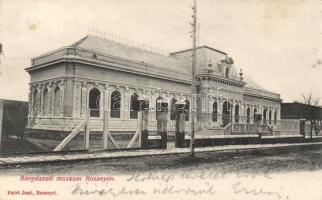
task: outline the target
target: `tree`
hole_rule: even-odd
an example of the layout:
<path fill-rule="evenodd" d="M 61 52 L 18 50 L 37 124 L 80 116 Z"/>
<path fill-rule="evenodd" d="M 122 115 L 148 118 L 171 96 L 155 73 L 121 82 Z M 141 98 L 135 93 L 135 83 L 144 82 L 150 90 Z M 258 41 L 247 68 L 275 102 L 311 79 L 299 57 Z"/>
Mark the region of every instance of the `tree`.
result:
<path fill-rule="evenodd" d="M 310 93 L 307 95 L 302 94 L 303 102 L 305 104 L 304 111 L 305 120 L 310 121 L 310 136 L 312 139 L 313 134 L 313 130 L 314 130 L 316 135 L 318 135 L 320 130 L 321 112 L 321 108 L 319 105 L 319 98 L 313 98 L 312 93 Z"/>

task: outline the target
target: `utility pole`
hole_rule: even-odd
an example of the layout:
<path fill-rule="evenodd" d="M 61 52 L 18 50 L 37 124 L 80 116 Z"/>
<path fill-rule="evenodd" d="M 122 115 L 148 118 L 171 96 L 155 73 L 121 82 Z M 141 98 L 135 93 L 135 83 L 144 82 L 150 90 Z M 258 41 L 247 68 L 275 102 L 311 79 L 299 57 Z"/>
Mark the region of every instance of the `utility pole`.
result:
<path fill-rule="evenodd" d="M 190 153 L 193 158 L 195 154 L 195 130 L 195 123 L 196 101 L 195 96 L 196 98 L 196 86 L 195 88 L 196 82 L 196 42 L 197 34 L 196 36 L 197 26 L 197 7 L 196 0 L 194 0 L 194 4 L 192 8 L 193 10 L 193 16 L 192 14 L 193 21 L 192 25 L 193 29 L 192 36 L 193 40 L 192 59 L 192 80 L 191 89 L 192 97 L 191 99 L 192 103 L 191 122 L 191 129 L 190 148 Z"/>

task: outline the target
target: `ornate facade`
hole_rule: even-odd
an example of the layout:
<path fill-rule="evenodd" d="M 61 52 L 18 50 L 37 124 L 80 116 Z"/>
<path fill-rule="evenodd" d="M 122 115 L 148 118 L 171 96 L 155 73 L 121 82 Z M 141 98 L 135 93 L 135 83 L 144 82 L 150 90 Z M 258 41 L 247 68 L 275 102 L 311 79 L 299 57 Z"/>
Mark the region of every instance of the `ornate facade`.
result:
<path fill-rule="evenodd" d="M 87 111 L 89 110 L 92 130 L 102 130 L 103 110 L 109 110 L 110 116 L 109 130 L 117 132 L 135 131 L 137 127 L 136 103 L 139 98 L 149 101 L 150 120 L 155 121 L 158 110 L 158 105 L 161 101 L 167 105 L 169 111 L 168 118 L 170 122 L 174 120 L 174 105 L 179 102 L 185 104 L 186 113 L 191 112 L 191 49 L 172 53 L 166 56 L 122 44 L 94 36 L 87 36 L 72 45 L 32 59 L 32 66 L 26 69 L 31 78 L 29 103 L 31 110 L 29 120 L 30 128 L 35 129 L 69 131 L 78 125 L 85 117 Z M 243 78 L 243 72 L 237 73 L 232 59 L 225 53 L 206 46 L 197 48 L 197 117 L 199 129 L 221 128 L 230 123 L 254 123 L 253 115 L 257 113 L 263 116 L 263 122 L 272 126 L 280 119 L 281 101 L 279 94 L 272 93 L 248 84 Z M 190 117 L 186 117 L 187 125 Z"/>

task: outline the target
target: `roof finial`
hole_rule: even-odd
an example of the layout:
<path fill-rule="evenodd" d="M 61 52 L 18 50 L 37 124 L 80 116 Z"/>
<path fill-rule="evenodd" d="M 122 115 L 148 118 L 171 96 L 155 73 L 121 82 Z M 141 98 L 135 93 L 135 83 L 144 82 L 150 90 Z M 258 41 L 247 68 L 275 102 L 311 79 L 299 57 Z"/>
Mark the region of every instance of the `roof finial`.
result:
<path fill-rule="evenodd" d="M 212 62 L 212 61 L 213 60 L 209 59 L 207 67 L 208 67 L 208 71 L 207 69 L 208 73 L 213 73 Z"/>
<path fill-rule="evenodd" d="M 240 77 L 240 81 L 243 81 L 243 73 L 241 68 L 239 74 Z"/>

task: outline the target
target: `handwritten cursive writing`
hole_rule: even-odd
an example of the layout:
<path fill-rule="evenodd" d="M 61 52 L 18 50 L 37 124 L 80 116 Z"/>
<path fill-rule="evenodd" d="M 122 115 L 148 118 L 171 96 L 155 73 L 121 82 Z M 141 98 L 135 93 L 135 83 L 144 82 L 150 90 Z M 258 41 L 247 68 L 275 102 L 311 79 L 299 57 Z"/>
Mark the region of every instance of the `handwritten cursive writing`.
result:
<path fill-rule="evenodd" d="M 83 188 L 80 184 L 76 184 L 73 188 L 71 192 L 72 195 L 87 195 L 85 196 L 94 195 L 100 195 L 98 196 L 110 195 L 114 197 L 117 197 L 123 195 L 145 195 L 146 193 L 146 192 L 138 188 L 134 189 L 135 190 L 130 190 L 124 187 L 123 187 L 120 189 L 114 189 L 113 187 L 109 188 L 90 189 Z"/>
<path fill-rule="evenodd" d="M 261 188 L 260 189 L 256 189 L 252 188 L 251 189 L 244 186 L 243 185 L 241 182 L 238 182 L 232 185 L 232 186 L 234 193 L 239 194 L 241 193 L 255 195 L 255 196 L 262 195 L 274 196 L 275 197 L 278 199 L 282 199 L 283 198 L 283 194 L 282 196 L 281 192 L 265 190 Z M 286 199 L 288 199 L 288 196 L 286 196 Z"/>
<path fill-rule="evenodd" d="M 129 182 L 132 181 L 136 182 L 153 181 L 162 181 L 167 183 L 175 178 L 174 175 L 168 174 L 154 174 L 150 172 L 151 173 L 145 174 L 132 174 L 129 178 L 125 179 Z"/>
<path fill-rule="evenodd" d="M 197 179 L 201 180 L 212 179 L 217 179 L 224 178 L 226 174 L 225 172 L 217 171 L 211 171 L 201 170 L 199 171 L 192 171 L 194 172 L 188 171 L 183 171 L 180 176 L 180 178 L 185 179 L 190 179 L 194 180 Z"/>
<path fill-rule="evenodd" d="M 177 188 L 174 186 L 166 186 L 163 188 L 154 188 L 153 193 L 156 194 L 185 194 L 199 195 L 207 194 L 214 195 L 216 194 L 216 192 L 213 185 L 208 185 L 207 188 L 201 189 L 194 189 L 190 187 L 184 188 Z"/>
<path fill-rule="evenodd" d="M 264 170 L 256 169 L 252 169 L 252 171 L 251 172 L 239 171 L 236 172 L 236 177 L 239 178 L 250 178 L 263 177 L 267 179 L 273 179 L 273 176 L 272 178 L 271 173 L 269 169 Z"/>

